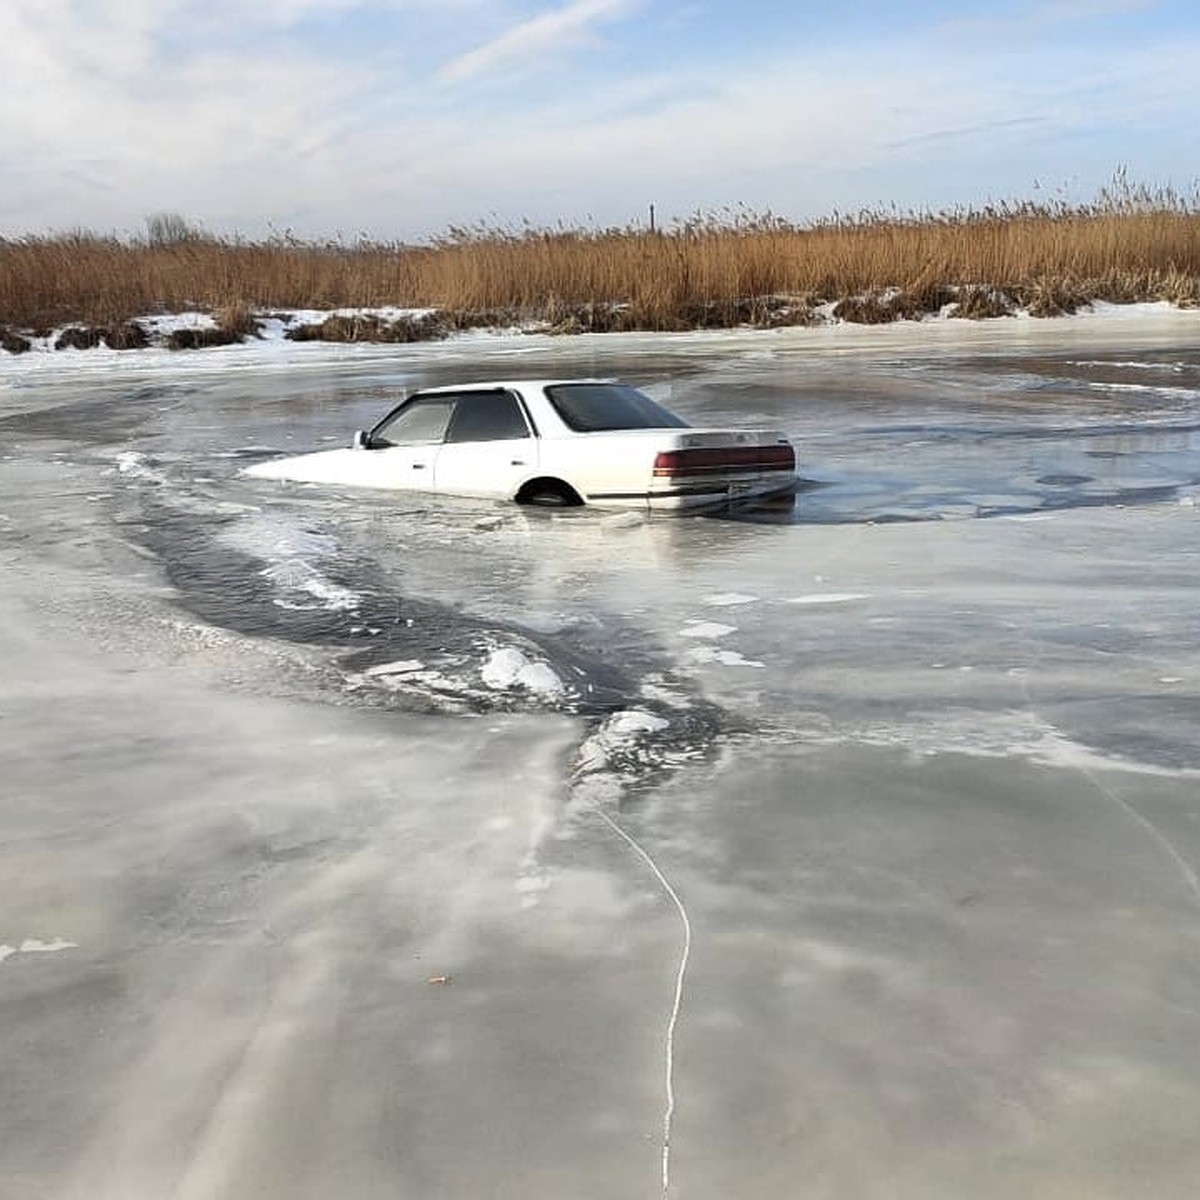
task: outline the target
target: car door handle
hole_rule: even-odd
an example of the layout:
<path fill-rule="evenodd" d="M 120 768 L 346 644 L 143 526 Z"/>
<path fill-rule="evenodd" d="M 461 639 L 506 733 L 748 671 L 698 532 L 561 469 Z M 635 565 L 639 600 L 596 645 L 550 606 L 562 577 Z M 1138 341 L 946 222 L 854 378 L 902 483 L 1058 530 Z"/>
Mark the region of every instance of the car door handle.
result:
<path fill-rule="evenodd" d="M 521 466 L 526 465 L 524 460 L 516 459 L 512 459 L 510 465 L 517 466 Z"/>
<path fill-rule="evenodd" d="M 417 470 L 425 469 L 426 464 L 422 463 L 412 463 L 412 469 Z"/>

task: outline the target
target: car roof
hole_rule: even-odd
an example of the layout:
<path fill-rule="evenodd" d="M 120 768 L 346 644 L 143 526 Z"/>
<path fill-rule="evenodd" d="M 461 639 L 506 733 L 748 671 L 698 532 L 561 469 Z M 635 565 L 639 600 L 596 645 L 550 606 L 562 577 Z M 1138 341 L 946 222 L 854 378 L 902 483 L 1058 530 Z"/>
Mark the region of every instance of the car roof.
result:
<path fill-rule="evenodd" d="M 416 388 L 413 394 L 426 395 L 444 393 L 456 393 L 468 391 L 491 391 L 499 389 L 511 389 L 520 392 L 535 391 L 552 386 L 587 383 L 614 383 L 613 379 L 582 378 L 562 379 L 498 380 Z"/>

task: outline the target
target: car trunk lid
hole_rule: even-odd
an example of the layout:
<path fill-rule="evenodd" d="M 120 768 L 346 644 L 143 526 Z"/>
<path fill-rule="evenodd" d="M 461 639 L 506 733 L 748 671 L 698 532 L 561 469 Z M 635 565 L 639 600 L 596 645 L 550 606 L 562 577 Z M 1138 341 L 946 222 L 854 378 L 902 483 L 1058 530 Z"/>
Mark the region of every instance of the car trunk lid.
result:
<path fill-rule="evenodd" d="M 683 430 L 673 437 L 674 447 L 659 450 L 654 460 L 653 473 L 656 482 L 711 482 L 715 488 L 738 481 L 769 478 L 782 479 L 794 473 L 796 464 L 794 449 L 783 434 L 770 430 Z"/>

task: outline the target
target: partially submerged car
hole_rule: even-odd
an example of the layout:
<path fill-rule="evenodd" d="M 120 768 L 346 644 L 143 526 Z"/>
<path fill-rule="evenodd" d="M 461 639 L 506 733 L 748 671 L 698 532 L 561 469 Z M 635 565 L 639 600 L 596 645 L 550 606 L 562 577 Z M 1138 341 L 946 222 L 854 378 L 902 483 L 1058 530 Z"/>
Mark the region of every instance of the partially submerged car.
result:
<path fill-rule="evenodd" d="M 356 432 L 351 447 L 265 462 L 246 469 L 248 474 L 262 478 L 438 493 L 453 496 L 504 499 L 533 505 L 663 508 L 693 508 L 788 491 L 795 486 L 795 451 L 786 436 L 770 430 L 695 429 L 636 389 L 617 381 L 589 380 L 496 382 L 423 389 L 405 398 L 369 431 Z"/>

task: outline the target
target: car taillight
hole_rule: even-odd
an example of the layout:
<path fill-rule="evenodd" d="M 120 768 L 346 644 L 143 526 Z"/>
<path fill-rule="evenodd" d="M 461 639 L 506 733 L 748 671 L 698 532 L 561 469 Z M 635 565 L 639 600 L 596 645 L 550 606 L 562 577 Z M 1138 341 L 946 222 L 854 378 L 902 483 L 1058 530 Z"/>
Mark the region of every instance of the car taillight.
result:
<path fill-rule="evenodd" d="M 704 475 L 717 473 L 757 471 L 795 471 L 795 455 L 793 447 L 787 443 L 761 446 L 680 449 L 658 452 L 654 465 L 654 476 L 659 478 Z"/>

